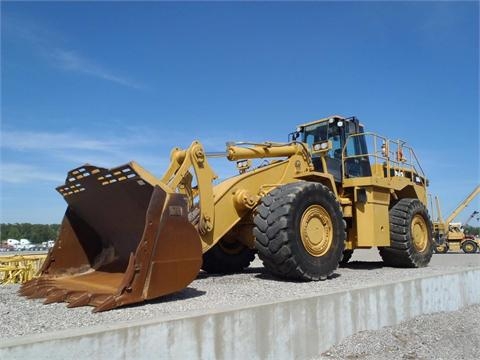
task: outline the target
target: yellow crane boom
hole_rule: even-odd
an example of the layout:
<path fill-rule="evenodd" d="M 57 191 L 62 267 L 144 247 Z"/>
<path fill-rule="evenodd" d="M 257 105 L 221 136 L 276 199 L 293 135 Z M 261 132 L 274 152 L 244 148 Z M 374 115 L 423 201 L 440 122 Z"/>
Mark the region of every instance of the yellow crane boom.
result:
<path fill-rule="evenodd" d="M 460 203 L 454 210 L 446 219 L 444 223 L 445 228 L 448 228 L 448 226 L 458 215 L 462 210 L 466 208 L 471 201 L 480 193 L 480 185 L 477 185 L 473 191 L 462 201 Z M 441 218 L 441 214 L 439 211 L 439 217 L 442 222 Z"/>

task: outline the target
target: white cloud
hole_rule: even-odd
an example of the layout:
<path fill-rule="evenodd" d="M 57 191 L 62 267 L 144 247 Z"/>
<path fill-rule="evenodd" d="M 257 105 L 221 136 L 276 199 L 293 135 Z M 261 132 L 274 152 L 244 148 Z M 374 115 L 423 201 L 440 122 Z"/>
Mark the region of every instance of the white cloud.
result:
<path fill-rule="evenodd" d="M 3 161 L 11 162 L 6 166 L 6 170 L 13 175 L 3 176 L 0 181 L 18 183 L 39 180 L 59 180 L 58 176 L 52 177 L 47 171 L 41 172 L 35 167 L 37 163 L 42 163 L 46 168 L 51 169 L 53 165 L 68 169 L 88 163 L 108 168 L 117 166 L 132 161 L 136 161 L 150 171 L 158 175 L 163 173 L 169 164 L 169 153 L 154 137 L 130 133 L 126 136 L 108 134 L 101 138 L 78 135 L 71 132 L 50 132 L 14 131 L 6 130 L 1 133 L 0 147 L 3 153 Z M 34 164 L 32 158 L 36 159 Z"/>
<path fill-rule="evenodd" d="M 57 31 L 53 31 L 38 24 L 31 20 L 22 19 L 12 16 L 8 16 L 5 20 L 4 34 L 5 38 L 15 41 L 22 41 L 27 43 L 35 53 L 43 57 L 53 66 L 66 71 L 81 73 L 90 76 L 115 83 L 124 86 L 136 89 L 143 89 L 145 87 L 132 79 L 123 75 L 118 74 L 116 71 L 112 70 L 75 50 L 69 49 L 64 45 L 59 46 L 58 44 L 67 42 L 65 37 Z"/>
<path fill-rule="evenodd" d="M 201 136 L 190 137 L 183 132 L 179 131 L 169 131 L 168 136 L 154 129 L 148 128 L 138 127 L 130 127 L 120 128 L 114 133 L 104 133 L 102 137 L 90 137 L 85 135 L 72 132 L 26 131 L 12 130 L 2 130 L 0 138 L 1 140 L 0 147 L 7 149 L 19 151 L 29 151 L 36 150 L 43 151 L 63 149 L 101 151 L 111 153 L 129 154 L 128 148 L 144 146 L 154 147 L 156 152 L 167 146 L 167 151 L 163 156 L 168 157 L 170 149 L 177 146 L 187 148 L 195 138 L 199 138 L 206 151 L 224 151 L 226 141 L 233 137 L 229 134 L 226 136 Z"/>
<path fill-rule="evenodd" d="M 42 170 L 34 166 L 25 164 L 17 163 L 1 163 L 0 180 L 1 182 L 18 184 L 19 183 L 27 183 L 40 181 L 45 182 L 56 182 L 60 183 L 65 179 L 65 175 L 56 174 L 46 170 Z"/>
<path fill-rule="evenodd" d="M 141 89 L 144 87 L 130 79 L 115 74 L 110 70 L 107 69 L 87 58 L 75 51 L 58 48 L 50 51 L 48 55 L 55 65 L 65 70 L 77 72 L 92 76 L 119 84 L 137 89 Z"/>
<path fill-rule="evenodd" d="M 117 152 L 108 154 L 102 153 L 102 154 L 90 152 L 65 152 L 58 154 L 58 158 L 59 158 L 66 163 L 70 164 L 72 168 L 86 163 L 102 167 L 109 168 L 122 165 L 131 161 L 135 161 L 147 170 L 153 173 L 160 174 L 164 172 L 168 166 L 169 162 L 169 157 L 156 156 L 136 151 L 137 152 L 132 152 L 125 148 L 125 151 L 120 150 Z"/>
<path fill-rule="evenodd" d="M 66 170 L 88 163 L 98 166 L 109 168 L 121 165 L 131 161 L 135 161 L 155 175 L 160 176 L 166 171 L 170 162 L 169 156 L 171 148 L 176 145 L 187 148 L 190 143 L 185 141 L 185 134 L 171 132 L 169 137 L 163 137 L 155 131 L 145 131 L 137 129 L 119 129 L 118 133 L 103 134 L 91 136 L 69 132 L 63 132 L 2 130 L 0 147 L 3 153 L 3 160 L 7 162 L 4 173 L 9 172 L 0 178 L 1 182 L 22 183 L 40 181 L 63 181 L 63 177 L 53 173 L 66 174 Z M 236 173 L 234 164 L 230 163 L 225 159 L 210 159 L 211 165 L 220 178 L 226 178 Z M 216 137 L 207 137 L 201 140 L 207 151 L 222 151 L 225 143 Z M 38 164 L 42 164 L 42 171 L 38 169 Z"/>
<path fill-rule="evenodd" d="M 110 151 L 115 144 L 115 141 L 110 141 L 86 138 L 70 133 L 29 132 L 19 131 L 2 131 L 1 142 L 1 147 L 13 150 L 44 150 L 67 149 L 76 149 L 91 150 Z"/>

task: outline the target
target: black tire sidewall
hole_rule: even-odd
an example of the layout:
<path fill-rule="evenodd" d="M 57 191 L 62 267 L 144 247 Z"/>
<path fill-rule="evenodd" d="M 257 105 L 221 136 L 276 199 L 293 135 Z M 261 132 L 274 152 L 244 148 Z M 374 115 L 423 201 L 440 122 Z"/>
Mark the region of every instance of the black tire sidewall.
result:
<path fill-rule="evenodd" d="M 466 253 L 473 253 L 477 252 L 478 248 L 477 244 L 472 240 L 466 240 L 461 246 L 462 250 Z M 465 251 L 466 247 L 469 243 L 470 244 L 473 246 L 473 251 Z"/>
<path fill-rule="evenodd" d="M 414 198 L 403 198 L 393 205 L 390 211 L 390 246 L 384 247 L 379 247 L 379 252 L 386 265 L 397 267 L 404 267 L 415 268 L 427 266 L 431 259 L 435 246 L 432 235 L 433 231 L 432 224 L 425 205 L 418 199 Z M 412 234 L 412 222 L 416 215 L 421 216 L 427 228 L 427 245 L 423 251 L 419 251 L 415 246 Z"/>
<path fill-rule="evenodd" d="M 436 246 L 435 248 L 435 252 L 440 254 L 444 254 L 448 252 L 448 247 L 445 245 L 443 245 L 443 250 L 439 251 Z"/>
<path fill-rule="evenodd" d="M 408 220 L 408 225 L 407 234 L 409 238 L 409 245 L 411 249 L 411 253 L 412 259 L 415 263 L 419 265 L 424 266 L 429 262 L 431 257 L 433 253 L 434 243 L 433 244 L 432 226 L 427 210 L 423 204 L 417 199 L 413 201 L 414 206 L 412 211 L 410 212 Z M 411 225 L 413 220 L 416 215 L 420 215 L 423 219 L 427 227 L 428 238 L 427 239 L 428 243 L 426 247 L 423 251 L 418 251 L 415 246 L 413 242 L 413 237 Z"/>
<path fill-rule="evenodd" d="M 204 254 L 203 257 L 202 269 L 209 273 L 215 273 L 228 274 L 240 272 L 249 266 L 254 257 L 254 250 L 251 249 L 245 246 L 237 253 L 232 254 L 226 252 L 221 248 L 220 244 L 217 244 Z"/>
<path fill-rule="evenodd" d="M 311 274 L 315 277 L 330 271 L 328 269 L 336 269 L 342 256 L 344 248 L 344 228 L 343 217 L 338 204 L 328 189 L 319 184 L 313 184 L 306 189 L 308 190 L 299 192 L 292 203 L 292 208 L 290 214 L 290 220 L 292 225 L 288 231 L 288 236 L 291 240 L 291 250 L 296 261 L 305 273 Z M 333 228 L 333 237 L 331 246 L 325 254 L 317 257 L 310 254 L 305 248 L 302 241 L 300 233 L 300 226 L 302 217 L 305 211 L 312 205 L 320 205 L 326 210 L 330 217 Z"/>

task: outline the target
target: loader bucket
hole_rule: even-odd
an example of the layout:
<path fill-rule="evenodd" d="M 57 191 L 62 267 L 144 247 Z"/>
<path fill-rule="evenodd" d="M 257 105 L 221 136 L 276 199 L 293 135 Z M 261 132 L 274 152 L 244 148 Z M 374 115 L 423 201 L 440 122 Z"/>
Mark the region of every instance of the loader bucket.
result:
<path fill-rule="evenodd" d="M 45 303 L 58 302 L 67 302 L 69 307 L 94 305 L 94 312 L 103 311 L 172 293 L 185 288 L 198 274 L 202 261 L 201 239 L 197 231 L 187 218 L 187 201 L 184 195 L 170 192 L 167 187 L 134 162 L 117 168 L 108 169 L 87 165 L 69 172 L 66 183 L 56 189 L 64 196 L 68 206 L 62 222 L 58 239 L 46 259 L 38 277 L 24 284 L 20 290 L 20 294 L 32 298 L 45 298 Z"/>

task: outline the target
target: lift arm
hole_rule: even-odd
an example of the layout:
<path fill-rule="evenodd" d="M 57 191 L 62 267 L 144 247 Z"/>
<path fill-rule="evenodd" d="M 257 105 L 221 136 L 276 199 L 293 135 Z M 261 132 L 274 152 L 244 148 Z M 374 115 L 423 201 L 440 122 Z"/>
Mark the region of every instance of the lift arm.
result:
<path fill-rule="evenodd" d="M 237 166 L 243 167 L 242 163 L 246 164 L 248 159 L 267 158 L 274 158 L 279 159 L 247 172 L 241 171 L 239 175 L 234 176 L 216 185 L 212 184 L 216 176 L 209 164 L 207 158 L 209 154 L 204 151 L 203 146 L 196 140 L 186 149 L 174 148 L 171 153 L 171 164 L 160 181 L 173 193 L 181 193 L 186 195 L 190 209 L 196 208 L 199 213 L 197 227 L 202 243 L 203 253 L 213 246 L 247 214 L 257 205 L 263 195 L 278 185 L 296 181 L 303 176 L 311 173 L 313 166 L 309 155 L 305 147 L 300 143 L 278 144 L 267 143 L 263 144 L 244 143 L 247 146 L 237 146 L 233 144 L 228 144 L 224 156 L 231 161 L 237 161 Z"/>

